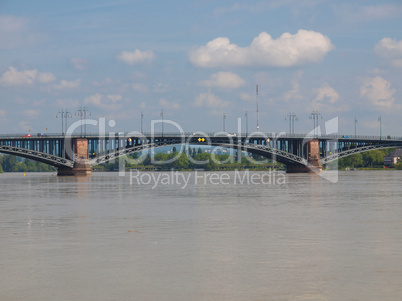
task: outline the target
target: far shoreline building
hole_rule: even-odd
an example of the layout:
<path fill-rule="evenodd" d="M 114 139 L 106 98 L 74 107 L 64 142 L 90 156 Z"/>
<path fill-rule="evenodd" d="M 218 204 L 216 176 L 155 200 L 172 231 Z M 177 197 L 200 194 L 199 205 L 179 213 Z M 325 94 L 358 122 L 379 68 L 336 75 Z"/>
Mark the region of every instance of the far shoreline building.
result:
<path fill-rule="evenodd" d="M 398 163 L 398 162 L 402 157 L 402 149 L 396 149 L 396 150 L 392 152 L 386 156 L 384 158 L 384 165 L 387 166 L 392 166 Z"/>

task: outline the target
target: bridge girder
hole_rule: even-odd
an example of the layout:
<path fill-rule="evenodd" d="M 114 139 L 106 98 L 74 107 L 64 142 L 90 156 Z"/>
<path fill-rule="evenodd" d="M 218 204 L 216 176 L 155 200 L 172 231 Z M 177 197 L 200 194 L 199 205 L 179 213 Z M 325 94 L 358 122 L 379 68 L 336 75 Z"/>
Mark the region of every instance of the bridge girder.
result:
<path fill-rule="evenodd" d="M 402 142 L 389 142 L 391 143 L 375 144 L 367 145 L 359 147 L 353 148 L 333 154 L 321 159 L 320 160 L 322 165 L 327 164 L 336 160 L 349 156 L 359 153 L 361 153 L 373 150 L 391 148 L 398 147 L 402 147 Z"/>
<path fill-rule="evenodd" d="M 49 154 L 28 149 L 11 146 L 0 145 L 0 153 L 4 153 L 13 155 L 30 159 L 51 165 L 58 168 L 61 167 L 73 168 L 74 162 L 71 160 L 67 159 L 54 155 Z"/>

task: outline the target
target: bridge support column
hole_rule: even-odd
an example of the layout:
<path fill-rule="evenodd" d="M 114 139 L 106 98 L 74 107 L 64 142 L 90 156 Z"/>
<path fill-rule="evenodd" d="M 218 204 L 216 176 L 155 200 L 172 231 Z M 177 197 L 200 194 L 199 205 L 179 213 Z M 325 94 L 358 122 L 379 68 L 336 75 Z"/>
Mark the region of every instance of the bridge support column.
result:
<path fill-rule="evenodd" d="M 308 164 L 307 166 L 303 165 L 287 165 L 287 169 L 286 172 L 289 173 L 318 173 L 322 171 L 322 166 L 320 161 L 320 157 L 319 140 L 315 139 L 313 140 L 308 141 L 307 145 L 308 149 L 307 151 L 308 157 Z"/>
<path fill-rule="evenodd" d="M 57 176 L 87 176 L 91 175 L 91 168 L 89 164 L 88 155 L 88 143 L 87 139 L 83 138 L 78 138 L 73 140 L 74 146 L 74 165 L 72 169 L 68 168 L 59 168 Z"/>

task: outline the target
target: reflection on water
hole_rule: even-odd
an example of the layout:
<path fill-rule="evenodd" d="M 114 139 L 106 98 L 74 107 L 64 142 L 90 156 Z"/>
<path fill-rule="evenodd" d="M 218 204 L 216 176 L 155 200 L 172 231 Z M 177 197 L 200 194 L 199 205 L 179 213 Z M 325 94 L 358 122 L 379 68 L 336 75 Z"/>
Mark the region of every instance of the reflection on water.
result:
<path fill-rule="evenodd" d="M 317 175 L 287 174 L 283 185 L 234 185 L 232 180 L 226 185 L 215 185 L 191 181 L 184 190 L 178 185 L 160 185 L 153 189 L 151 185 L 130 185 L 130 179 L 113 173 L 95 173 L 90 177 L 58 177 L 53 174 L 0 174 L 0 284 L 0 300 L 231 300 L 398 300 L 402 293 L 400 282 L 402 278 L 402 203 L 402 173 L 395 171 L 351 172 L 340 173 L 338 183 L 332 183 Z M 236 176 L 230 173 L 231 180 Z"/>

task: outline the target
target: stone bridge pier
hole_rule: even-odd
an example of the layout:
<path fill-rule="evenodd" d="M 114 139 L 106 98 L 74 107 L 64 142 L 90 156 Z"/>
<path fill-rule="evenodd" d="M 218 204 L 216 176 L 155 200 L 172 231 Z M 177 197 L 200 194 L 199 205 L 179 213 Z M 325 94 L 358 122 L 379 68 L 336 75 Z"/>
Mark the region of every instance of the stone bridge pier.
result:
<path fill-rule="evenodd" d="M 91 168 L 89 164 L 88 155 L 88 140 L 85 138 L 74 138 L 72 142 L 73 148 L 73 158 L 74 163 L 73 168 L 59 168 L 57 175 L 60 176 L 87 176 L 91 175 Z"/>
<path fill-rule="evenodd" d="M 314 140 L 309 140 L 306 145 L 307 149 L 308 166 L 302 165 L 287 165 L 287 169 L 286 172 L 289 173 L 318 173 L 322 171 L 322 166 L 320 160 L 320 155 L 319 140 L 317 139 L 312 139 Z"/>

